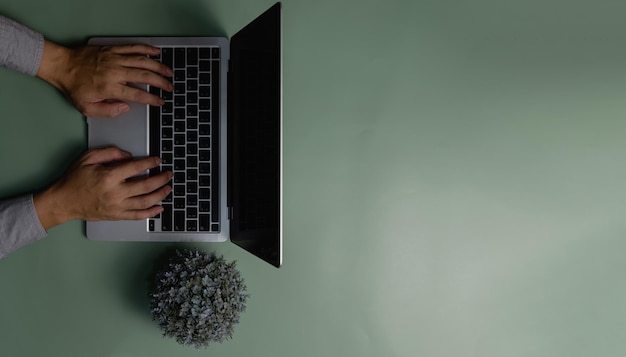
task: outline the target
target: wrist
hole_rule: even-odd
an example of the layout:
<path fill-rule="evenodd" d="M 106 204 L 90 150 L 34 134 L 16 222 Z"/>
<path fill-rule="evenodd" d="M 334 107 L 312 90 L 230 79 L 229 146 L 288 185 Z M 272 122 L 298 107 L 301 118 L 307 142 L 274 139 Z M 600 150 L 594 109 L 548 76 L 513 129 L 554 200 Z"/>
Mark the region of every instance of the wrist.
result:
<path fill-rule="evenodd" d="M 63 81 L 69 75 L 68 71 L 69 67 L 70 53 L 70 49 L 56 44 L 50 41 L 45 40 L 43 53 L 37 76 L 63 92 L 66 92 L 66 87 Z"/>
<path fill-rule="evenodd" d="M 59 200 L 59 197 L 63 197 L 63 194 L 59 195 L 54 185 L 49 188 L 33 195 L 33 201 L 35 209 L 41 224 L 45 230 L 47 230 L 53 227 L 74 219 L 76 218 L 71 215 L 68 205 Z"/>

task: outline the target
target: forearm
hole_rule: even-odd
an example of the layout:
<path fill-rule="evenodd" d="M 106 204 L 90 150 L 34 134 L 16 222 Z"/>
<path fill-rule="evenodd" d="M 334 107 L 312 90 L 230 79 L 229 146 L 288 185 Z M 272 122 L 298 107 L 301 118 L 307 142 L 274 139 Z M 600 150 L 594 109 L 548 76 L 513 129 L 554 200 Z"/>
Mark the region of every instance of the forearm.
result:
<path fill-rule="evenodd" d="M 28 195 L 0 201 L 0 260 L 19 248 L 39 240 L 47 236 L 46 232 L 42 226 L 37 215 L 33 201 L 32 195 Z"/>
<path fill-rule="evenodd" d="M 0 15 L 0 67 L 4 67 L 21 72 L 28 75 L 33 76 L 37 74 L 43 53 L 44 47 L 44 40 L 43 35 L 16 22 Z"/>

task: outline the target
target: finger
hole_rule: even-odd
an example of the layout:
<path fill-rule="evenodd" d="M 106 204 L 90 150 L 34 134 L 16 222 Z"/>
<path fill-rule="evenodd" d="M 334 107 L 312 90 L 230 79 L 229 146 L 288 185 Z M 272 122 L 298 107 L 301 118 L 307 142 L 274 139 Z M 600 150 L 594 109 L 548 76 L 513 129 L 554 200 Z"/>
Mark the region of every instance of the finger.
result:
<path fill-rule="evenodd" d="M 143 69 L 148 70 L 159 74 L 166 77 L 172 77 L 173 73 L 172 69 L 163 64 L 145 56 L 126 56 L 122 58 L 121 63 L 124 67 Z"/>
<path fill-rule="evenodd" d="M 152 55 L 156 55 L 160 53 L 160 49 L 159 48 L 147 45 L 124 45 L 120 46 L 112 46 L 111 49 L 112 52 L 118 54 L 137 54 Z"/>
<path fill-rule="evenodd" d="M 131 87 L 124 85 L 118 85 L 111 95 L 111 96 L 121 100 L 135 102 L 135 103 L 146 104 L 156 106 L 161 106 L 164 102 L 164 100 L 153 94 L 147 92 L 143 90 Z"/>
<path fill-rule="evenodd" d="M 147 209 L 137 210 L 133 210 L 125 211 L 119 214 L 118 220 L 141 220 L 153 217 L 161 213 L 164 209 L 160 206 L 153 206 Z"/>
<path fill-rule="evenodd" d="M 82 106 L 82 111 L 85 116 L 94 117 L 114 117 L 123 113 L 127 112 L 130 108 L 127 103 L 116 101 L 114 102 L 104 102 L 90 103 Z"/>
<path fill-rule="evenodd" d="M 162 161 L 159 157 L 148 157 L 146 158 L 138 159 L 126 162 L 121 164 L 117 166 L 113 169 L 114 173 L 119 179 L 124 180 L 137 175 L 160 165 Z"/>
<path fill-rule="evenodd" d="M 164 172 L 157 175 L 147 178 L 135 180 L 130 181 L 125 184 L 128 196 L 132 197 L 144 195 L 152 192 L 166 185 L 170 181 L 173 176 L 173 172 Z"/>
<path fill-rule="evenodd" d="M 151 71 L 147 70 L 138 69 L 130 68 L 125 70 L 123 77 L 125 82 L 147 84 L 158 87 L 165 90 L 170 91 L 174 89 L 172 83 L 165 78 Z"/>
<path fill-rule="evenodd" d="M 97 148 L 89 150 L 84 156 L 84 164 L 101 164 L 130 159 L 133 156 L 128 152 L 123 150 L 115 146 L 108 146 L 110 147 Z"/>
<path fill-rule="evenodd" d="M 133 197 L 126 199 L 124 203 L 125 207 L 129 210 L 141 210 L 148 209 L 156 205 L 164 199 L 171 192 L 172 188 L 168 186 L 164 186 L 159 189 L 150 193 L 138 196 Z"/>

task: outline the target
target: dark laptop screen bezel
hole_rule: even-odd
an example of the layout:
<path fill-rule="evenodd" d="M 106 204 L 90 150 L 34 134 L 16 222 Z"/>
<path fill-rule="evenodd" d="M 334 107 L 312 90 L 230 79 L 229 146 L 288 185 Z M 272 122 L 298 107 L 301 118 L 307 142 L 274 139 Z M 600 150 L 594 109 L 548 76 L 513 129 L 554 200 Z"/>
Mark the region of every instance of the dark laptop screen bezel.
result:
<path fill-rule="evenodd" d="M 281 3 L 277 3 L 233 36 L 230 43 L 230 59 L 228 79 L 228 199 L 230 226 L 230 239 L 234 243 L 276 267 L 280 267 L 282 263 L 282 46 L 281 23 Z"/>

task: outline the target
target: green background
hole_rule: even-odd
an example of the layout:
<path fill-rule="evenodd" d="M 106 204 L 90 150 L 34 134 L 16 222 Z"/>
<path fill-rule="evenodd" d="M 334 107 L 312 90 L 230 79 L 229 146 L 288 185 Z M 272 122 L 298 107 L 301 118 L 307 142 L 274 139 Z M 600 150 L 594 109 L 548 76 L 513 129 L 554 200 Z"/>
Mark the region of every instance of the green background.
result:
<path fill-rule="evenodd" d="M 162 337 L 147 308 L 144 280 L 153 260 L 166 244 L 88 242 L 82 222 L 72 222 L 50 230 L 48 238 L 0 260 L 0 344 L 3 356 L 262 356 L 274 357 L 363 356 L 624 356 L 626 352 L 626 236 L 626 99 L 626 4 L 617 1 L 509 0 L 321 1 L 285 0 L 284 4 L 284 266 L 277 270 L 228 243 L 198 245 L 237 261 L 252 296 L 232 340 L 198 351 Z M 272 1 L 132 0 L 1 0 L 0 13 L 13 17 L 63 44 L 75 44 L 97 35 L 231 35 L 271 5 Z M 86 148 L 85 121 L 50 85 L 1 69 L 0 197 L 30 191 L 48 183 Z"/>

